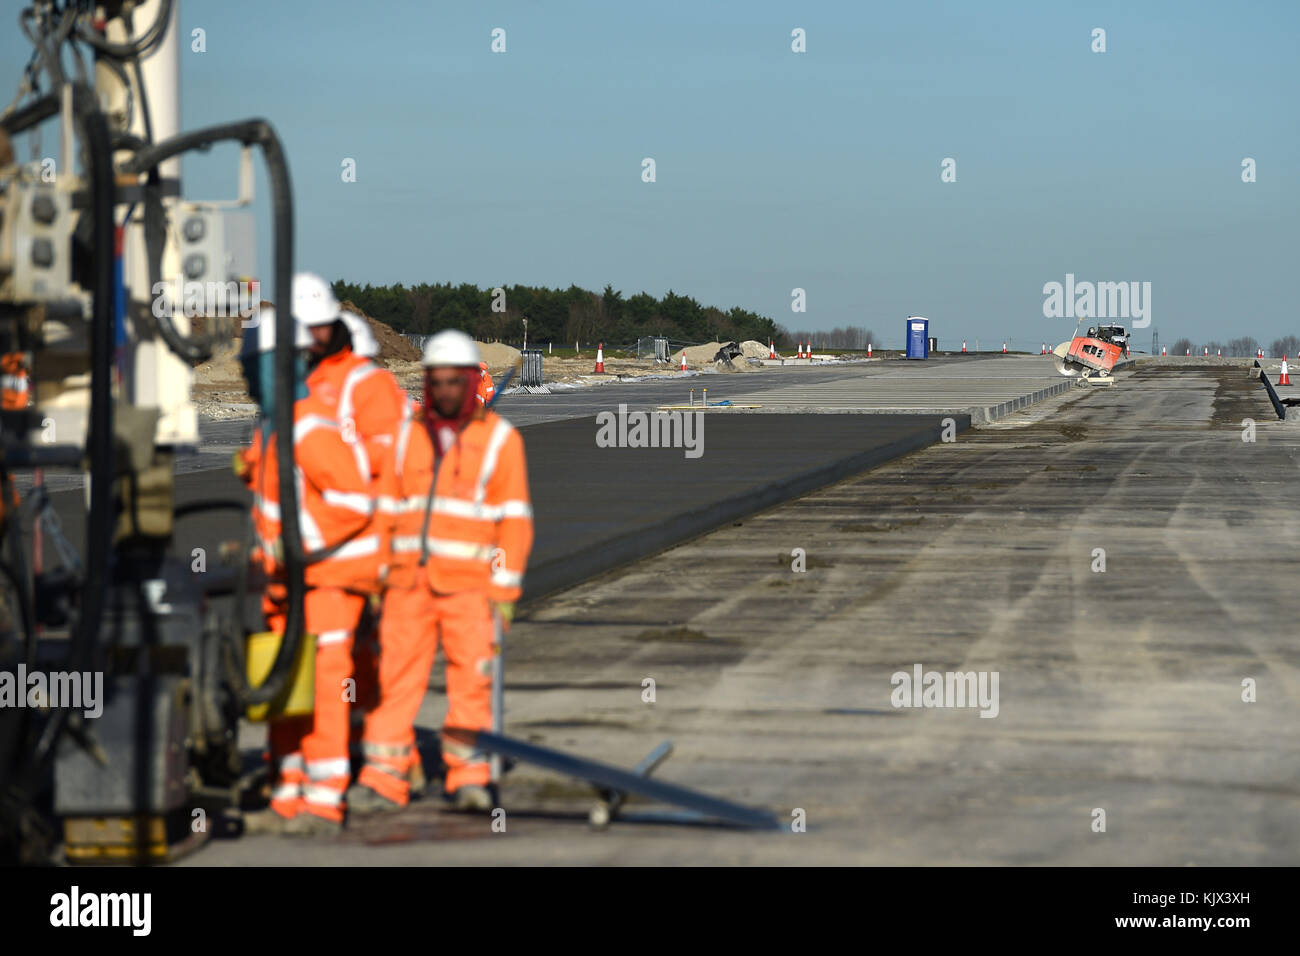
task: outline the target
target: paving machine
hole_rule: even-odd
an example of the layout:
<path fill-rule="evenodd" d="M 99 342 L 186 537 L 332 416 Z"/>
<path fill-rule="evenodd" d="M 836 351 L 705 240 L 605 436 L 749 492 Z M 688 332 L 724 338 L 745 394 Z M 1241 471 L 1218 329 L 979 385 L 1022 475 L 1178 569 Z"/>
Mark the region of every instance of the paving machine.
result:
<path fill-rule="evenodd" d="M 1128 333 L 1122 325 L 1100 325 L 1088 328 L 1086 335 L 1080 335 L 1077 326 L 1071 342 L 1058 344 L 1053 351 L 1058 371 L 1069 377 L 1080 377 L 1082 381 L 1092 384 L 1113 384 L 1112 372 L 1116 363 L 1129 356 Z"/>
<path fill-rule="evenodd" d="M 199 510 L 245 507 L 238 501 L 201 501 L 176 508 L 173 463 L 199 440 L 191 371 L 257 321 L 251 209 L 255 150 L 265 163 L 271 192 L 277 341 L 276 429 L 292 430 L 293 335 L 290 301 L 293 225 L 289 172 L 279 139 L 266 120 L 250 119 L 186 132 L 180 129 L 178 3 L 172 0 L 102 2 L 35 0 L 19 19 L 33 50 L 12 105 L 0 116 L 0 346 L 16 387 L 0 416 L 0 773 L 0 861 L 47 862 L 62 850 L 68 860 L 160 860 L 206 837 L 214 826 L 203 808 L 239 784 L 238 721 L 245 708 L 279 699 L 287 687 L 302 634 L 303 562 L 291 442 L 277 442 L 289 606 L 286 633 L 263 684 L 250 687 L 245 676 L 241 592 L 252 592 L 245 560 L 202 562 L 177 542 L 177 531 Z M 179 157 L 224 142 L 239 147 L 240 195 L 236 200 L 198 201 L 183 196 Z M 82 477 L 86 541 L 80 555 L 63 542 L 41 481 L 60 472 Z M 41 538 L 63 557 L 45 562 Z M 88 707 L 97 680 L 103 695 Z"/>

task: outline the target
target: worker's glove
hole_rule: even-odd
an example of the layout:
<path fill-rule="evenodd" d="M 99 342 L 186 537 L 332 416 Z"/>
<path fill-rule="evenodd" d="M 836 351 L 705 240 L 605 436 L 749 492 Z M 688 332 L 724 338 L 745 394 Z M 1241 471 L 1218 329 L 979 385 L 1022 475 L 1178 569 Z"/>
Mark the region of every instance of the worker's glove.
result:
<path fill-rule="evenodd" d="M 494 607 L 501 619 L 504 627 L 508 628 L 513 620 L 515 605 L 513 602 L 495 602 Z"/>
<path fill-rule="evenodd" d="M 236 450 L 232 456 L 232 470 L 236 476 L 242 479 L 246 477 L 249 471 L 250 466 L 244 455 L 242 450 Z"/>
<path fill-rule="evenodd" d="M 272 552 L 272 557 L 275 563 L 282 566 L 285 562 L 284 555 L 284 547 L 282 538 L 277 537 L 273 543 Z"/>

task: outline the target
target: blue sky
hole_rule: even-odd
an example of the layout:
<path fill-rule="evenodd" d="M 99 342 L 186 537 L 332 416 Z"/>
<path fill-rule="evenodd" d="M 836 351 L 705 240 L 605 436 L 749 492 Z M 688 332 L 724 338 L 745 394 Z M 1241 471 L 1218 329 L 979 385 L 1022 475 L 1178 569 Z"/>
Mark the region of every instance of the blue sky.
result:
<path fill-rule="evenodd" d="M 283 3 L 182 1 L 182 27 L 206 30 L 207 53 L 182 52 L 184 127 L 256 115 L 271 119 L 288 147 L 296 193 L 298 266 L 360 283 L 439 281 L 676 291 L 710 304 L 754 308 L 794 330 L 866 324 L 887 344 L 901 344 L 905 315 L 927 314 L 940 341 L 1013 338 L 1019 346 L 1068 337 L 1072 323 L 1043 318 L 1043 284 L 1064 279 L 1152 282 L 1152 326 L 1135 336 L 1143 348 L 1155 328 L 1163 341 L 1300 334 L 1289 278 L 1296 270 L 1300 125 L 1297 121 L 1299 3 L 1291 2 L 894 3 L 756 2 Z M 185 194 L 216 199 L 235 190 L 235 149 L 185 160 Z M 0 59 L 15 84 L 28 49 L 15 30 L 4 30 Z M 491 53 L 491 30 L 506 29 L 507 53 Z M 1258 182 L 1241 182 L 1242 158 L 1256 159 Z M 791 52 L 791 29 L 806 30 L 807 53 Z M 345 156 L 357 161 L 357 183 L 340 181 Z M 793 288 L 806 289 L 807 313 L 791 312 Z M 940 163 L 955 158 L 957 182 L 940 182 Z M 642 158 L 656 160 L 657 182 L 641 182 Z M 1106 29 L 1106 53 L 1090 51 L 1094 27 Z M 269 221 L 259 251 L 269 267 Z"/>

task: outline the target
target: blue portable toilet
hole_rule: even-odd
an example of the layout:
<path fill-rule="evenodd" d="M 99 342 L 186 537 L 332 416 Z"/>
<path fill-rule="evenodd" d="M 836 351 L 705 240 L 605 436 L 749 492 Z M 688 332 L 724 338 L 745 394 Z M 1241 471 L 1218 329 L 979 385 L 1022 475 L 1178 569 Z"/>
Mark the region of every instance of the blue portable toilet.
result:
<path fill-rule="evenodd" d="M 906 341 L 906 359 L 927 359 L 929 353 L 928 318 L 917 316 L 909 316 L 907 320 Z"/>

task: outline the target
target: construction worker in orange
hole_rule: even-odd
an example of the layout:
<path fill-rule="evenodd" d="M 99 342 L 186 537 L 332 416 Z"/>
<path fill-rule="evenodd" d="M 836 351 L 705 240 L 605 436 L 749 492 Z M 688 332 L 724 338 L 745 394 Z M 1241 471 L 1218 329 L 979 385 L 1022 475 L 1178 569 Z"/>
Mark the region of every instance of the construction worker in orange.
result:
<path fill-rule="evenodd" d="M 30 380 L 26 366 L 24 355 L 19 352 L 9 352 L 0 357 L 0 409 L 11 411 L 23 410 L 28 407 L 30 395 Z"/>
<path fill-rule="evenodd" d="M 409 400 L 393 374 L 375 363 L 379 346 L 364 317 L 342 309 L 329 284 L 317 275 L 305 272 L 295 275 L 293 289 L 295 317 L 306 325 L 313 339 L 307 357 L 308 365 L 307 386 L 312 395 L 330 408 L 330 416 L 338 422 L 345 440 L 363 443 L 370 465 L 371 495 L 375 497 L 380 476 L 391 470 L 395 436 Z M 378 702 L 377 643 L 372 612 L 367 614 L 354 642 L 355 695 L 359 710 L 370 709 Z M 383 575 L 389 557 L 385 553 L 376 569 Z M 370 583 L 377 603 L 381 580 Z M 422 767 L 412 767 L 418 782 L 423 786 Z M 360 724 L 354 723 L 354 741 L 359 742 Z"/>
<path fill-rule="evenodd" d="M 383 545 L 368 481 L 370 469 L 363 443 L 346 441 L 328 406 L 307 392 L 305 353 L 299 352 L 294 382 L 294 453 L 299 489 L 298 507 L 303 549 L 306 553 L 304 616 L 306 632 L 316 636 L 314 713 L 271 720 L 270 745 L 274 774 L 271 807 L 251 828 L 298 835 L 329 834 L 341 829 L 345 812 L 345 794 L 351 776 L 347 745 L 353 632 L 377 573 Z M 235 457 L 235 469 L 253 492 L 253 521 L 257 542 L 255 557 L 262 564 L 269 585 L 262 604 L 270 630 L 283 631 L 286 607 L 276 444 L 279 439 L 272 426 L 277 397 L 274 371 L 275 309 L 261 307 L 256 328 L 246 330 L 239 358 L 251 393 L 263 416 L 250 447 Z M 295 346 L 304 350 L 312 340 L 305 326 L 295 321 Z"/>
<path fill-rule="evenodd" d="M 479 365 L 480 371 L 480 378 L 478 384 L 477 395 L 479 404 L 485 406 L 490 405 L 495 395 L 495 387 L 486 362 L 480 361 Z"/>
<path fill-rule="evenodd" d="M 383 506 L 393 518 L 391 559 L 380 625 L 380 704 L 366 719 L 363 741 L 364 767 L 348 798 L 351 812 L 362 813 L 400 809 L 408 803 L 407 768 L 414 755 L 414 721 L 426 690 L 438 643 L 445 653 L 448 706 L 445 728 L 489 729 L 496 626 L 509 627 L 534 535 L 522 437 L 510 424 L 477 401 L 481 372 L 477 346 L 465 333 L 447 329 L 428 340 L 423 355 L 425 396 L 423 407 L 412 407 L 402 423 L 396 446 L 394 480 Z M 490 811 L 498 800 L 487 755 L 443 732 L 444 793 L 459 810 Z"/>

